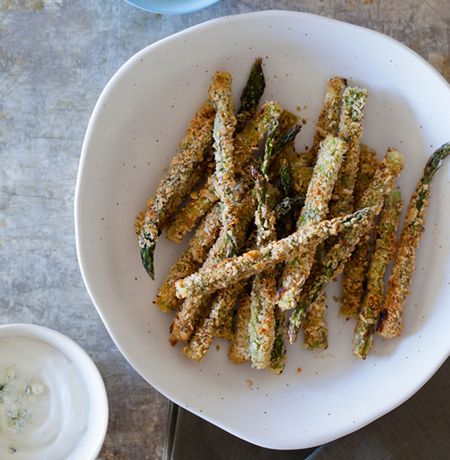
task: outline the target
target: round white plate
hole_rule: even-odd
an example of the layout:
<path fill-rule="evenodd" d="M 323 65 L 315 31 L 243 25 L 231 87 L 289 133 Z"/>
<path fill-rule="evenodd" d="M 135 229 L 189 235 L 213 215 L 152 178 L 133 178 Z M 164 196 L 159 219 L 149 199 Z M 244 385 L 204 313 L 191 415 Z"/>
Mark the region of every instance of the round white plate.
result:
<path fill-rule="evenodd" d="M 117 346 L 135 369 L 154 387 L 178 404 L 243 439 L 262 446 L 279 449 L 305 448 L 327 442 L 364 426 L 404 402 L 428 380 L 450 354 L 450 287 L 449 283 L 450 161 L 436 175 L 431 205 L 427 217 L 427 229 L 419 251 L 412 291 L 407 301 L 404 334 L 400 340 L 384 341 L 376 339 L 373 353 L 364 363 L 351 356 L 353 323 L 337 317 L 337 305 L 329 294 L 329 349 L 322 352 L 305 351 L 297 344 L 289 347 L 287 368 L 281 377 L 228 362 L 226 342 L 216 342 L 201 365 L 190 361 L 167 342 L 171 315 L 161 313 L 152 303 L 157 288 L 183 248 L 161 237 L 156 252 L 156 282 L 150 280 L 142 267 L 133 227 L 135 215 L 144 207 L 146 198 L 152 195 L 195 110 L 205 100 L 211 75 L 218 69 L 232 71 L 236 103 L 254 57 L 264 57 L 267 86 L 263 99 L 275 99 L 308 121 L 297 141 L 299 150 L 311 144 L 315 123 L 323 98 L 325 81 L 332 75 L 346 76 L 351 83 L 369 88 L 364 141 L 377 149 L 380 158 L 390 145 L 399 148 L 406 155 L 406 167 L 399 184 L 407 202 L 429 154 L 449 138 L 450 90 L 444 79 L 413 51 L 383 35 L 356 26 L 316 16 L 284 11 L 266 11 L 217 19 L 188 29 L 143 49 L 122 66 L 103 91 L 92 116 L 83 146 L 76 193 L 75 215 L 78 255 L 86 286 L 97 309 Z"/>

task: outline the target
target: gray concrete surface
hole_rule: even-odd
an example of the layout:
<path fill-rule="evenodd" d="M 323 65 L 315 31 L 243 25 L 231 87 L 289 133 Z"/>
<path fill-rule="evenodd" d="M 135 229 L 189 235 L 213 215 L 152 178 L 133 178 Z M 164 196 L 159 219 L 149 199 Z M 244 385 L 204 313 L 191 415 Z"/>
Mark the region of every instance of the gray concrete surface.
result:
<path fill-rule="evenodd" d="M 110 399 L 111 421 L 101 459 L 161 459 L 163 448 L 168 402 L 137 375 L 116 350 L 92 305 L 82 282 L 76 260 L 73 221 L 73 196 L 81 145 L 88 120 L 100 91 L 118 67 L 139 49 L 167 35 L 208 19 L 227 14 L 274 8 L 306 11 L 345 20 L 383 32 L 407 44 L 432 63 L 446 78 L 450 80 L 450 0 L 304 0 L 224 0 L 209 8 L 191 15 L 167 17 L 145 13 L 132 8 L 120 0 L 0 0 L 0 323 L 31 322 L 55 328 L 75 339 L 88 351 L 98 365 L 106 383 Z"/>

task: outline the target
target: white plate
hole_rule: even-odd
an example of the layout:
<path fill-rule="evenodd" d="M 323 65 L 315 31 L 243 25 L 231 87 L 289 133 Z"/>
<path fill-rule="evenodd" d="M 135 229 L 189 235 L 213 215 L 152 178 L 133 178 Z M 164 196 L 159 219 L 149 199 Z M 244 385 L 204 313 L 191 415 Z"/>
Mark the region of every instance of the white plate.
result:
<path fill-rule="evenodd" d="M 170 317 L 151 305 L 157 288 L 182 248 L 161 238 L 156 251 L 156 281 L 152 283 L 142 268 L 133 228 L 134 217 L 153 193 L 195 110 L 205 100 L 211 75 L 219 68 L 233 73 L 236 101 L 255 56 L 264 56 L 267 88 L 263 99 L 276 99 L 289 109 L 308 119 L 297 146 L 311 145 L 315 119 L 321 106 L 326 79 L 333 75 L 347 76 L 351 83 L 369 88 L 364 140 L 382 155 L 388 146 L 396 146 L 406 154 L 406 167 L 399 184 L 407 201 L 429 154 L 449 138 L 450 88 L 443 78 L 415 53 L 390 38 L 356 26 L 312 15 L 279 11 L 266 11 L 217 19 L 188 29 L 145 48 L 125 63 L 104 89 L 92 116 L 84 142 L 77 185 L 75 210 L 78 256 L 85 283 L 99 313 L 119 349 L 138 372 L 159 391 L 178 404 L 243 439 L 262 446 L 280 449 L 304 448 L 327 442 L 364 426 L 404 402 L 428 380 L 450 354 L 449 230 L 450 162 L 436 175 L 426 232 L 420 248 L 412 291 L 407 303 L 403 338 L 384 342 L 377 338 L 373 354 L 363 363 L 351 355 L 352 322 L 337 318 L 337 305 L 330 299 L 329 315 L 330 341 L 329 350 L 315 353 L 301 349 L 299 344 L 289 347 L 287 369 L 281 377 L 228 362 L 225 343 L 217 343 L 200 365 L 189 361 L 167 342 Z"/>

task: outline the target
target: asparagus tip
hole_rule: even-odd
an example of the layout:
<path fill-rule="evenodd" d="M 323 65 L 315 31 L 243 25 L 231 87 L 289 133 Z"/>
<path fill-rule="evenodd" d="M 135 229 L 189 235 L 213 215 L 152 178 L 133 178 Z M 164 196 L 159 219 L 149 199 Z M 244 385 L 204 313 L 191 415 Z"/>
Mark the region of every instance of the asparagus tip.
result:
<path fill-rule="evenodd" d="M 154 257 L 155 243 L 153 242 L 148 246 L 144 247 L 140 249 L 141 260 L 143 265 L 151 279 L 154 280 Z"/>
<path fill-rule="evenodd" d="M 450 141 L 444 144 L 432 154 L 427 163 L 425 168 L 425 172 L 424 176 L 430 181 L 435 173 L 442 165 L 443 160 L 450 154 Z"/>

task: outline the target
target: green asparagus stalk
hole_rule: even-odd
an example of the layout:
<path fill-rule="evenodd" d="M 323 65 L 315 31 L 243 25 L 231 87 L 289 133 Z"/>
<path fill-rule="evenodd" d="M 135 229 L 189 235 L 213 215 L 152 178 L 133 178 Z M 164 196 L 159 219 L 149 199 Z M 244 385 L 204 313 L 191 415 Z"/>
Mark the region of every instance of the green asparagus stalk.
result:
<path fill-rule="evenodd" d="M 402 318 L 405 301 L 408 294 L 415 265 L 416 251 L 425 229 L 425 213 L 428 206 L 431 193 L 431 183 L 434 176 L 446 157 L 450 154 L 450 143 L 446 143 L 433 153 L 426 165 L 423 173 L 410 200 L 402 231 L 392 272 L 388 284 L 385 302 L 385 308 L 382 313 L 377 331 L 382 337 L 389 338 L 400 336 L 403 328 Z"/>
<path fill-rule="evenodd" d="M 306 282 L 303 291 L 301 299 L 294 310 L 290 318 L 288 335 L 290 343 L 295 342 L 306 313 L 310 307 L 319 297 L 324 291 L 330 281 L 342 272 L 346 261 L 350 256 L 359 240 L 367 230 L 367 221 L 358 223 L 353 227 L 346 230 L 335 245 L 331 247 L 320 263 L 320 266 L 313 279 L 311 276 Z M 371 218 L 379 212 L 380 208 L 364 208 L 367 209 L 373 209 Z"/>
<path fill-rule="evenodd" d="M 255 276 L 253 283 L 251 297 L 251 315 L 249 325 L 249 343 L 251 360 L 254 367 L 261 369 L 268 367 L 270 363 L 271 352 L 275 336 L 275 322 L 274 309 L 276 302 L 276 274 L 274 268 Z M 268 205 L 267 196 L 267 186 L 269 179 L 269 170 L 273 152 L 273 146 L 278 127 L 274 126 L 267 136 L 264 153 L 261 163 L 261 174 L 256 174 L 256 181 L 255 188 L 258 204 L 255 216 L 255 222 L 257 230 L 257 247 L 261 247 L 272 241 L 276 240 L 275 215 Z"/>
<path fill-rule="evenodd" d="M 384 276 L 388 265 L 393 258 L 395 253 L 396 235 L 399 222 L 402 205 L 401 195 L 399 189 L 394 189 L 386 198 L 380 217 L 378 227 L 374 253 L 371 262 L 368 274 L 367 289 L 363 302 L 360 309 L 353 340 L 353 353 L 360 358 L 365 359 L 372 345 L 376 325 L 381 312 L 384 299 L 385 290 L 384 285 Z"/>
<path fill-rule="evenodd" d="M 250 193 L 252 179 L 249 170 L 252 154 L 265 134 L 272 124 L 277 122 L 281 109 L 278 104 L 270 102 L 265 104 L 261 110 L 245 128 L 242 132 L 237 135 L 235 141 L 235 155 L 240 165 L 240 179 L 235 185 L 235 189 L 238 196 L 238 200 L 235 206 L 231 208 L 233 218 L 228 227 L 223 227 L 220 235 L 213 247 L 204 266 L 205 271 L 209 269 L 210 265 L 218 262 L 226 257 L 238 252 L 246 231 L 255 207 L 254 201 Z M 202 300 L 202 295 L 193 296 L 183 302 L 181 308 L 172 325 L 172 342 L 183 340 L 189 340 L 198 324 L 200 314 L 204 309 L 211 310 L 225 308 L 226 303 L 217 297 L 226 296 L 229 302 L 233 301 L 233 296 L 218 293 L 218 296 Z M 216 325 L 216 322 L 203 322 L 209 328 Z M 204 335 L 214 334 L 215 330 L 209 329 Z M 209 344 L 202 348 L 207 350 Z"/>
<path fill-rule="evenodd" d="M 285 343 L 286 335 L 286 329 L 285 325 L 287 317 L 287 312 L 283 312 L 277 306 L 275 309 L 275 336 L 273 346 L 271 351 L 271 355 L 269 367 L 271 371 L 277 374 L 281 374 L 284 370 L 286 358 L 286 352 L 287 352 Z"/>
<path fill-rule="evenodd" d="M 222 223 L 224 227 L 227 227 L 231 218 L 230 213 L 230 209 L 235 204 L 236 194 L 235 190 L 238 167 L 236 160 L 234 142 L 233 143 L 236 123 L 231 86 L 231 75 L 227 72 L 216 72 L 212 80 L 209 91 L 209 98 L 216 111 L 213 134 L 214 140 L 214 154 L 216 167 L 215 174 L 215 186 L 216 192 L 222 204 Z"/>
<path fill-rule="evenodd" d="M 197 222 L 206 214 L 214 203 L 219 199 L 215 192 L 214 173 L 208 176 L 203 188 L 198 193 L 194 191 L 194 196 L 179 212 L 169 227 L 167 233 L 167 238 L 178 243 L 182 240 L 184 236 L 192 230 Z M 262 67 L 262 58 L 257 58 L 252 67 L 248 79 L 241 96 L 241 105 L 237 115 L 236 134 L 242 131 L 247 121 L 251 119 L 256 114 L 258 104 L 265 87 L 265 82 Z"/>
<path fill-rule="evenodd" d="M 344 79 L 339 77 L 332 77 L 326 84 L 325 96 L 323 105 L 316 127 L 316 131 L 311 151 L 316 155 L 319 150 L 321 142 L 323 141 L 328 134 L 338 135 L 337 134 L 339 123 L 341 100 L 342 102 L 342 94 L 348 82 Z"/>
<path fill-rule="evenodd" d="M 237 282 L 227 290 L 220 291 L 214 299 L 209 317 L 205 319 L 201 326 L 195 333 L 190 342 L 184 349 L 185 354 L 192 359 L 201 360 L 208 350 L 215 335 L 224 338 L 229 338 L 233 307 L 244 289 L 245 284 L 241 282 Z M 272 119 L 269 119 L 267 125 L 268 133 L 266 141 L 265 151 L 261 161 L 261 170 L 263 173 L 264 187 L 261 187 L 257 194 L 259 203 L 257 211 L 257 216 L 266 213 L 263 208 L 267 209 L 267 203 L 268 197 L 267 188 L 267 184 L 270 165 L 274 155 L 274 148 L 275 138 L 278 131 L 279 121 L 278 122 L 281 111 L 277 106 L 278 110 L 274 110 Z M 258 240 L 261 241 L 270 229 L 263 226 L 258 226 Z M 234 240 L 237 244 L 237 251 L 243 246 L 243 241 Z M 273 290 L 275 294 L 275 284 Z"/>
<path fill-rule="evenodd" d="M 198 291 L 197 295 L 191 296 L 185 299 L 172 324 L 171 331 L 171 342 L 175 343 L 179 341 L 188 341 L 191 337 L 197 327 L 203 311 L 209 312 L 213 298 Z M 200 270 L 210 270 L 216 264 L 224 259 L 224 250 L 228 236 L 227 232 L 222 227 L 219 236 L 211 249 L 205 262 Z M 250 195 L 240 204 L 241 208 L 240 213 L 241 217 L 240 222 L 240 226 L 236 228 L 237 231 L 236 236 L 239 241 L 244 241 L 248 226 L 253 216 L 254 204 L 253 197 Z"/>
<path fill-rule="evenodd" d="M 196 271 L 202 265 L 206 258 L 210 249 L 219 235 L 221 226 L 220 221 L 220 209 L 217 203 L 211 210 L 200 225 L 181 256 L 175 264 L 173 265 L 158 292 L 155 301 L 162 311 L 167 311 L 175 309 L 180 303 L 175 294 L 175 281 L 188 275 Z"/>
<path fill-rule="evenodd" d="M 175 242 L 180 243 L 186 234 L 190 232 L 198 221 L 206 214 L 215 202 L 219 199 L 215 191 L 214 174 L 210 174 L 207 179 L 204 186 L 197 192 L 193 192 L 191 200 L 179 211 L 175 218 L 169 226 L 167 232 L 167 238 Z M 284 130 L 277 140 L 274 146 L 274 156 L 280 153 L 286 146 L 288 142 L 292 141 L 300 130 L 301 126 L 298 125 L 294 126 L 290 126 Z M 255 133 L 258 137 L 258 141 L 262 130 L 257 126 L 262 124 L 261 119 L 266 115 L 270 107 L 258 117 L 258 115 L 245 131 L 245 137 L 248 139 L 255 139 Z M 251 151 L 252 143 L 239 144 L 240 136 L 238 136 L 237 144 L 247 152 Z M 239 157 L 242 164 L 247 165 L 248 159 L 242 151 Z M 138 223 L 139 232 L 141 227 Z"/>
<path fill-rule="evenodd" d="M 236 364 L 241 364 L 250 360 L 249 345 L 249 340 L 248 323 L 249 325 L 251 311 L 250 306 L 251 301 L 249 293 L 244 293 L 241 297 L 237 311 L 236 330 L 231 340 L 228 355 L 229 359 Z"/>
<path fill-rule="evenodd" d="M 247 121 L 251 119 L 255 114 L 261 97 L 265 88 L 265 79 L 262 67 L 262 58 L 257 58 L 253 64 L 247 81 L 240 98 L 240 107 L 237 114 L 237 122 L 236 131 L 239 132 L 243 129 Z"/>
<path fill-rule="evenodd" d="M 218 201 L 218 197 L 215 192 L 214 175 L 209 175 L 203 187 L 197 192 L 191 192 L 191 200 L 178 212 L 168 228 L 167 233 L 168 239 L 178 243 L 182 242 L 183 237 L 193 229 L 198 221 L 211 209 L 214 203 Z"/>
<path fill-rule="evenodd" d="M 357 244 L 371 228 L 375 216 L 381 211 L 385 196 L 390 193 L 394 186 L 395 179 L 400 175 L 404 161 L 400 152 L 392 148 L 389 148 L 372 181 L 361 199 L 361 203 L 365 208 L 373 210 L 372 216 L 361 225 L 349 230 L 336 241 L 338 242 L 328 250 L 320 263 L 319 272 L 314 278 L 310 278 L 302 296 L 290 319 L 289 340 L 293 343 L 296 339 L 306 312 L 310 306 L 324 290 L 329 280 L 337 276 L 343 269 L 346 262 Z"/>
<path fill-rule="evenodd" d="M 302 246 L 306 247 L 312 244 L 316 245 L 330 236 L 334 236 L 347 227 L 351 227 L 357 222 L 368 223 L 374 214 L 372 208 L 365 208 L 343 217 L 324 221 L 301 228 L 286 238 L 272 242 L 262 248 L 251 250 L 242 255 L 224 260 L 207 268 L 203 267 L 197 272 L 176 282 L 177 298 L 184 298 L 210 294 L 219 289 L 223 289 L 241 280 L 246 279 L 270 268 L 277 264 L 284 262 L 296 256 Z"/>
<path fill-rule="evenodd" d="M 364 115 L 364 109 L 367 98 L 367 90 L 354 87 L 349 87 L 344 90 L 339 132 L 339 137 L 347 143 L 348 148 L 338 176 L 330 205 L 330 216 L 335 217 L 346 214 L 354 210 L 354 190 L 359 167 L 360 149 L 360 141 L 363 132 L 362 123 Z"/>
<path fill-rule="evenodd" d="M 148 200 L 146 213 L 139 237 L 140 252 L 143 265 L 150 277 L 154 279 L 154 252 L 157 239 L 161 231 L 183 198 L 191 191 L 198 180 L 203 169 L 205 157 L 211 145 L 212 139 L 212 131 L 214 116 L 214 110 L 210 103 L 205 103 L 196 114 L 189 127 L 185 137 L 181 143 L 179 151 L 171 161 L 168 172 L 159 185 L 152 199 Z"/>
<path fill-rule="evenodd" d="M 183 349 L 183 353 L 188 357 L 199 362 L 204 358 L 212 343 L 214 336 L 229 339 L 232 337 L 230 323 L 232 316 L 232 312 L 237 300 L 244 291 L 246 285 L 242 282 L 238 282 L 226 290 L 220 291 L 214 298 L 211 304 L 211 309 L 193 335 L 189 342 Z"/>
<path fill-rule="evenodd" d="M 363 239 L 357 246 L 351 258 L 346 265 L 343 275 L 343 280 L 340 311 L 339 314 L 345 317 L 356 317 L 363 298 L 371 253 L 373 248 L 369 243 L 370 236 L 373 232 L 373 228 L 368 231 L 368 237 Z M 361 151 L 360 168 L 357 181 L 355 185 L 355 198 L 357 207 L 361 207 L 361 200 L 364 193 L 368 187 L 378 167 L 378 163 L 375 151 L 362 144 Z"/>
<path fill-rule="evenodd" d="M 304 206 L 296 227 L 301 228 L 320 222 L 326 217 L 328 210 L 328 204 L 336 180 L 346 147 L 345 142 L 329 134 L 322 143 L 312 177 L 309 184 Z M 298 251 L 293 259 L 289 261 L 284 269 L 281 281 L 281 292 L 278 305 L 283 311 L 294 308 L 303 285 L 309 274 L 314 258 L 316 248 L 313 244 Z"/>
<path fill-rule="evenodd" d="M 304 338 L 304 347 L 310 349 L 326 349 L 328 346 L 328 331 L 326 319 L 327 305 L 327 301 L 325 293 L 321 293 L 306 312 L 302 325 Z M 313 269 L 311 276 L 314 279 L 314 271 Z"/>

